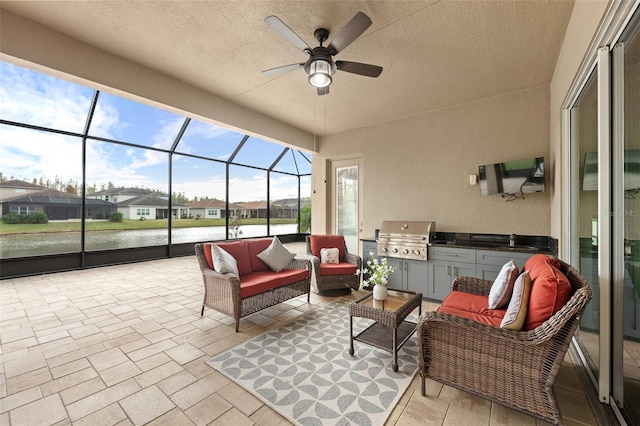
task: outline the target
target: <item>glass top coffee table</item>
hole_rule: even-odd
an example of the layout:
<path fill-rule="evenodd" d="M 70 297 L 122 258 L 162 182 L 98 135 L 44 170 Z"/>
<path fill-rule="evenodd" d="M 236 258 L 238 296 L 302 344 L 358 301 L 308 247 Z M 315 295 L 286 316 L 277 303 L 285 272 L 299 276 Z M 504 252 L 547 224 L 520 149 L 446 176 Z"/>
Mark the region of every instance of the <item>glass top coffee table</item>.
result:
<path fill-rule="evenodd" d="M 416 330 L 416 323 L 404 320 L 417 307 L 421 315 L 422 294 L 410 291 L 389 289 L 387 299 L 383 301 L 374 300 L 372 293 L 367 294 L 354 301 L 349 305 L 350 325 L 350 355 L 354 356 L 354 340 L 371 345 L 393 353 L 393 363 L 392 367 L 394 372 L 398 372 L 397 350 L 401 348 Z M 376 321 L 357 335 L 353 335 L 353 317 L 365 318 Z"/>

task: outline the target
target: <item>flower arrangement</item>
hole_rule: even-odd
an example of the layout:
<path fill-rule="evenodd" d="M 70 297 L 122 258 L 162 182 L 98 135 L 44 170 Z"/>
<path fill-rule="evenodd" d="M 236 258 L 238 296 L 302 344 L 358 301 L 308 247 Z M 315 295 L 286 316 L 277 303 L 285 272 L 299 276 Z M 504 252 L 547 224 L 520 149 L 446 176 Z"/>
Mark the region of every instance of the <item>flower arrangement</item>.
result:
<path fill-rule="evenodd" d="M 387 258 L 380 260 L 375 257 L 373 252 L 369 253 L 371 259 L 367 261 L 367 266 L 361 270 L 356 271 L 356 275 L 363 273 L 369 275 L 369 278 L 363 281 L 364 284 L 371 285 L 386 285 L 389 275 L 396 269 L 387 264 Z"/>

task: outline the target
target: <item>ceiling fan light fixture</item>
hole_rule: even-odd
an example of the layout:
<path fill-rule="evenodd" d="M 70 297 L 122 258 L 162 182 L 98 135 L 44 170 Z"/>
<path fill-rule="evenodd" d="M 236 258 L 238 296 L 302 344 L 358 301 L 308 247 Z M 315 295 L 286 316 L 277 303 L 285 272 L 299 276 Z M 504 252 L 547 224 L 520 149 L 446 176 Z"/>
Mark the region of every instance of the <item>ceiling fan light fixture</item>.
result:
<path fill-rule="evenodd" d="M 311 85 L 317 88 L 321 88 L 326 87 L 330 85 L 332 81 L 331 75 L 333 71 L 331 65 L 328 61 L 321 59 L 316 59 L 309 64 L 309 75 L 308 80 Z"/>

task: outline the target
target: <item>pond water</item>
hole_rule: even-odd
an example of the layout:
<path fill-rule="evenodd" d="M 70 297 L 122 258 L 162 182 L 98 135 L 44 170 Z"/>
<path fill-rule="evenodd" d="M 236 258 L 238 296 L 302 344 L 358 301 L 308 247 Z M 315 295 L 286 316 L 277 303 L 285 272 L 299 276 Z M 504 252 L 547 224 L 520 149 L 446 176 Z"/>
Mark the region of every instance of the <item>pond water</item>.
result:
<path fill-rule="evenodd" d="M 23 257 L 74 252 L 80 252 L 80 232 L 62 232 L 58 233 L 20 234 L 0 235 L 0 258 Z M 86 251 L 106 250 L 147 246 L 164 245 L 168 244 L 168 229 L 146 229 L 144 230 L 109 231 L 99 231 L 87 232 L 85 241 Z M 225 239 L 225 226 L 220 227 L 210 227 L 176 228 L 172 230 L 172 243 L 177 244 L 193 242 L 221 240 Z M 267 236 L 267 225 L 242 225 L 239 238 Z M 281 224 L 270 226 L 271 235 L 292 234 L 297 233 L 297 224 Z"/>

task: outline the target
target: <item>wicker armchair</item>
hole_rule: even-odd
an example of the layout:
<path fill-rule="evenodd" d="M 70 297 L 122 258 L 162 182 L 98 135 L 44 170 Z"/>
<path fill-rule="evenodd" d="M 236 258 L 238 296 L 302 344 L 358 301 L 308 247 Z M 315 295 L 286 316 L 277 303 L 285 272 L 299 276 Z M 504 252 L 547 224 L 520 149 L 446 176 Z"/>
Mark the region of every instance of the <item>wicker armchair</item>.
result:
<path fill-rule="evenodd" d="M 311 235 L 306 237 L 307 254 L 312 264 L 316 286 L 314 290 L 319 293 L 330 294 L 334 291 L 341 290 L 348 293 L 353 289 L 358 289 L 360 285 L 360 276 L 354 273 L 362 268 L 362 258 L 356 254 L 349 253 L 343 235 Z M 335 248 L 341 249 L 340 263 L 336 265 L 331 265 L 321 264 L 320 251 L 323 248 Z"/>
<path fill-rule="evenodd" d="M 541 325 L 530 331 L 513 331 L 494 327 L 463 318 L 439 312 L 427 312 L 420 316 L 417 327 L 419 351 L 418 360 L 422 395 L 425 396 L 425 379 L 429 378 L 555 424 L 563 424 L 553 389 L 554 382 L 573 335 L 580 321 L 580 317 L 592 294 L 588 285 L 575 269 L 559 260 L 561 270 L 567 277 L 574 291 L 567 304 Z M 453 281 L 452 289 L 474 294 L 487 295 L 493 282 L 475 278 L 461 277 Z"/>

